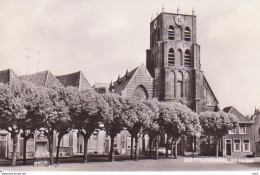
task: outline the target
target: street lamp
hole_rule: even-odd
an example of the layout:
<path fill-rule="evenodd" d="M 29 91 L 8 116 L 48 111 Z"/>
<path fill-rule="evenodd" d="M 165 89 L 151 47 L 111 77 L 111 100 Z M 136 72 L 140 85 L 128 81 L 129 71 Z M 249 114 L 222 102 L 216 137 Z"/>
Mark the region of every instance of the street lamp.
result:
<path fill-rule="evenodd" d="M 195 135 L 193 131 L 192 133 L 193 141 L 192 145 L 193 151 L 193 157 L 194 159 L 195 149 L 195 141 L 194 136 L 195 138 L 194 134 Z"/>

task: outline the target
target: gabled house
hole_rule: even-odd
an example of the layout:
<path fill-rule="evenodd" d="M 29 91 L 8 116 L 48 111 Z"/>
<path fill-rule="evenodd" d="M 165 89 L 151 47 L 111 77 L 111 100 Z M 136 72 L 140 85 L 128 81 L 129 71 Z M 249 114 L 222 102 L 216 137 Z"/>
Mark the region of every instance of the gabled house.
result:
<path fill-rule="evenodd" d="M 52 88 L 54 86 L 63 87 L 63 85 L 61 83 L 51 72 L 47 71 L 42 71 L 44 72 L 40 72 L 32 74 L 20 76 L 20 78 L 24 81 L 30 82 L 31 83 L 37 86 L 42 86 L 48 88 Z"/>
<path fill-rule="evenodd" d="M 56 77 L 64 87 L 68 87 L 70 86 L 78 88 L 80 90 L 93 90 L 93 89 L 90 85 L 88 81 L 81 71 L 80 71 L 73 73 L 64 75 L 56 76 Z"/>
<path fill-rule="evenodd" d="M 224 136 L 223 137 L 222 148 L 223 146 L 223 156 L 234 156 L 243 157 L 251 155 L 253 155 L 254 149 L 254 126 L 252 121 L 241 114 L 238 110 L 231 106 L 223 109 L 223 111 L 230 114 L 234 114 L 237 118 L 239 122 L 238 121 L 238 126 L 234 129 L 229 131 L 228 135 Z"/>
<path fill-rule="evenodd" d="M 11 134 L 4 130 L 0 130 L 0 159 L 2 158 L 6 158 L 12 150 L 12 148 L 9 143 L 11 142 Z M 23 84 L 21 79 L 15 74 L 13 70 L 9 69 L 1 71 L 0 72 L 0 83 L 9 84 L 9 85 L 16 84 Z M 20 144 L 21 143 L 18 143 L 18 147 Z M 30 141 L 27 142 L 30 144 Z"/>
<path fill-rule="evenodd" d="M 256 109 L 252 117 L 252 120 L 254 124 L 254 138 L 255 146 L 254 144 L 255 150 L 255 156 L 259 157 L 260 155 L 260 110 L 258 109 Z"/>
<path fill-rule="evenodd" d="M 81 71 L 70 74 L 55 77 L 51 72 L 45 71 L 18 77 L 11 69 L 0 71 L 0 83 L 8 83 L 8 84 L 28 82 L 36 86 L 42 86 L 48 88 L 53 88 L 54 86 L 63 87 L 68 87 L 70 86 L 75 87 L 81 90 L 93 90 L 89 83 Z M 60 156 L 71 156 L 81 154 L 83 154 L 83 137 L 79 134 L 77 130 L 71 130 L 68 134 L 64 135 L 61 141 L 60 150 Z M 88 144 L 88 152 L 91 154 L 109 154 L 108 146 L 106 150 L 104 144 L 108 143 L 104 140 L 107 138 L 104 131 L 96 131 L 90 138 Z M 12 141 L 11 136 L 8 132 L 4 130 L 0 130 L 0 158 L 11 158 L 12 152 Z M 38 138 L 38 131 L 27 141 L 27 158 L 33 158 L 35 151 L 35 143 Z M 23 139 L 20 134 L 18 137 L 18 145 L 17 149 L 18 155 L 18 159 L 22 158 L 23 152 Z M 57 133 L 54 133 L 53 148 L 54 146 L 54 155 L 56 151 L 57 141 Z"/>
<path fill-rule="evenodd" d="M 22 84 L 22 81 L 21 80 L 15 73 L 12 69 L 8 69 L 0 71 L 0 83 L 9 84 L 18 83 Z"/>

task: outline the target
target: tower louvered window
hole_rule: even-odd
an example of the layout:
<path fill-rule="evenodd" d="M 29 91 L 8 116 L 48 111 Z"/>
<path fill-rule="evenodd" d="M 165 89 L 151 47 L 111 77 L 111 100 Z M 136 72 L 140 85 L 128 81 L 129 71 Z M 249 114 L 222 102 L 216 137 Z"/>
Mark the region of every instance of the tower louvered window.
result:
<path fill-rule="evenodd" d="M 174 66 L 175 64 L 175 54 L 173 49 L 172 48 L 169 50 L 168 57 L 168 66 Z"/>
<path fill-rule="evenodd" d="M 191 39 L 191 31 L 189 27 L 187 27 L 185 28 L 184 37 L 185 42 L 186 41 L 190 41 Z"/>
<path fill-rule="evenodd" d="M 171 40 L 174 40 L 175 36 L 175 31 L 173 26 L 169 26 L 168 34 L 168 38 Z"/>
<path fill-rule="evenodd" d="M 185 51 L 184 62 L 184 66 L 187 67 L 191 67 L 191 52 L 188 50 Z"/>

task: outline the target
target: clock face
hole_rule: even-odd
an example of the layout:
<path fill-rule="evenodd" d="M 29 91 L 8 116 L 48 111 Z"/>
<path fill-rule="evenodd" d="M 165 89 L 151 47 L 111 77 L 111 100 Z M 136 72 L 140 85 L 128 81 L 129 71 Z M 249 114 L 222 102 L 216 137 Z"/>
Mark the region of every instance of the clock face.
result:
<path fill-rule="evenodd" d="M 176 24 L 180 26 L 183 25 L 184 21 L 184 17 L 179 15 L 175 17 L 175 20 Z"/>
<path fill-rule="evenodd" d="M 155 20 L 154 23 L 154 29 L 158 28 L 157 27 L 157 20 Z"/>

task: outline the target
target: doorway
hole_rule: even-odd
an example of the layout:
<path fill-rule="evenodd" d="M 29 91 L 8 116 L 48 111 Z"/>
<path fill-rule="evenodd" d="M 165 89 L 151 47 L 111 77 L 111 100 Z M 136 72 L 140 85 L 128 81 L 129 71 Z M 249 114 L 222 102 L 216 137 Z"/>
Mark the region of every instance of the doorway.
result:
<path fill-rule="evenodd" d="M 227 139 L 225 140 L 226 142 L 226 156 L 231 156 L 231 139 Z"/>
<path fill-rule="evenodd" d="M 5 134 L 0 134 L 0 158 L 5 158 L 6 148 L 6 138 L 7 138 Z"/>

